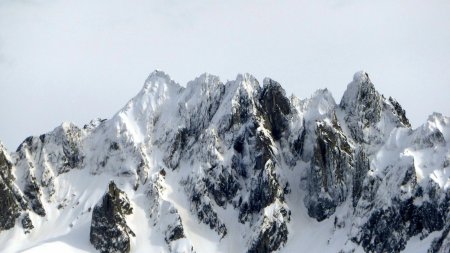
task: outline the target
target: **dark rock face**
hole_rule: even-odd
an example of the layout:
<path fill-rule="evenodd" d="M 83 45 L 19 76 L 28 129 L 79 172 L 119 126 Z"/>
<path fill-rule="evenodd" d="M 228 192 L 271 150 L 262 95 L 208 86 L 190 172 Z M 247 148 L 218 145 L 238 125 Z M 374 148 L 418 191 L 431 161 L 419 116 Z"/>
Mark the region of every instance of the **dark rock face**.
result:
<path fill-rule="evenodd" d="M 430 249 L 427 251 L 430 253 L 445 253 L 450 251 L 450 191 L 447 191 L 445 197 L 440 206 L 440 211 L 444 213 L 446 218 L 444 219 L 445 225 L 440 237 L 436 238 L 432 243 Z"/>
<path fill-rule="evenodd" d="M 367 141 L 364 136 L 362 130 L 367 127 L 377 124 L 380 120 L 383 107 L 383 102 L 380 94 L 376 91 L 374 86 L 368 77 L 361 80 L 354 80 L 352 84 L 348 88 L 340 104 L 341 108 L 348 113 L 346 119 L 352 136 L 356 141 L 361 142 Z"/>
<path fill-rule="evenodd" d="M 124 192 L 117 188 L 114 182 L 111 182 L 107 192 L 93 210 L 90 234 L 90 242 L 95 248 L 101 252 L 130 252 L 130 236 L 135 236 L 133 232 L 126 223 L 125 216 L 132 213 L 132 208 L 128 199 Z"/>
<path fill-rule="evenodd" d="M 241 189 L 246 189 L 249 193 L 249 197 L 240 196 L 235 206 L 240 207 L 239 221 L 244 224 L 247 222 L 253 223 L 255 219 L 261 216 L 264 209 L 276 203 L 283 203 L 286 186 L 281 184 L 276 172 L 277 168 L 277 159 L 272 149 L 273 146 L 271 138 L 264 133 L 257 131 L 256 122 L 246 130 L 242 141 L 245 152 L 235 154 L 241 171 L 245 171 L 245 173 L 241 173 L 242 179 L 247 184 L 241 185 Z M 282 247 L 287 239 L 287 224 L 289 214 L 284 208 L 274 209 L 274 215 L 280 215 L 286 218 L 282 221 L 274 220 L 266 218 L 262 220 L 264 225 L 258 223 L 254 224 L 255 230 L 253 236 L 253 242 L 249 250 L 251 252 L 255 252 L 259 250 L 267 250 L 259 252 L 270 252 L 278 249 Z"/>
<path fill-rule="evenodd" d="M 323 122 L 317 123 L 316 134 L 316 143 L 314 147 L 314 152 L 308 177 L 308 193 L 305 199 L 305 203 L 308 209 L 308 214 L 319 221 L 326 219 L 334 213 L 336 207 L 345 200 L 348 192 L 347 185 L 352 180 L 348 176 L 351 172 L 352 159 L 351 154 L 351 150 L 346 138 L 340 130 L 340 128 L 334 128 Z"/>
<path fill-rule="evenodd" d="M 450 251 L 450 225 L 447 225 L 445 229 L 443 230 L 442 235 L 433 241 L 429 250 L 428 249 L 428 253 L 445 253 Z"/>
<path fill-rule="evenodd" d="M 407 127 L 411 127 L 411 125 L 407 117 L 406 118 L 406 113 L 405 111 L 397 101 L 391 97 L 389 97 L 389 102 L 393 105 L 395 114 L 397 115 L 400 120 L 400 121 L 403 125 Z"/>
<path fill-rule="evenodd" d="M 270 221 L 263 221 L 269 225 L 261 231 L 257 239 L 252 245 L 248 251 L 248 253 L 267 253 L 274 252 L 287 242 L 287 238 L 288 234 L 287 226 L 285 222 Z"/>
<path fill-rule="evenodd" d="M 219 166 L 214 167 L 207 171 L 209 175 L 205 179 L 206 187 L 208 188 L 208 192 L 211 194 L 215 201 L 219 206 L 223 206 L 230 202 L 236 195 L 239 189 L 239 185 L 237 182 L 237 176 L 235 171 L 228 167 L 224 167 L 221 165 L 217 165 Z"/>
<path fill-rule="evenodd" d="M 14 197 L 13 192 L 9 188 L 6 182 L 0 177 L 0 203 L 2 203 L 0 206 L 0 230 L 7 230 L 14 227 L 16 219 L 20 216 L 20 209 Z"/>
<path fill-rule="evenodd" d="M 178 130 L 178 131 L 175 135 L 175 137 L 171 144 L 169 151 L 166 158 L 164 160 L 166 164 L 169 168 L 175 169 L 178 167 L 179 163 L 180 160 L 187 143 L 189 137 L 189 133 L 187 129 L 186 128 L 182 128 Z"/>
<path fill-rule="evenodd" d="M 30 232 L 34 227 L 28 213 L 25 213 L 22 219 L 21 224 L 22 222 L 22 226 L 24 230 L 24 232 L 25 234 L 30 233 Z"/>
<path fill-rule="evenodd" d="M 287 115 L 290 114 L 290 101 L 285 96 L 285 92 L 280 84 L 270 79 L 266 79 L 262 90 L 260 96 L 260 101 L 262 109 L 264 116 L 267 120 L 267 128 L 271 131 L 274 138 L 276 140 L 280 139 L 283 133 L 287 130 L 288 126 L 288 122 Z"/>
<path fill-rule="evenodd" d="M 357 99 L 357 103 L 359 106 L 359 108 L 355 108 L 358 112 L 362 112 L 362 122 L 364 126 L 365 126 L 379 122 L 381 115 L 382 105 L 380 100 L 380 96 L 376 90 L 373 84 L 369 81 L 363 83 L 359 91 Z"/>
<path fill-rule="evenodd" d="M 252 179 L 252 188 L 250 192 L 249 200 L 242 205 L 241 204 L 240 217 L 240 221 L 243 222 L 250 218 L 252 214 L 258 213 L 263 209 L 268 206 L 272 203 L 277 199 L 283 200 L 284 194 L 274 172 L 274 162 L 270 160 L 265 163 L 265 169 L 255 172 L 257 173 L 254 179 Z"/>
<path fill-rule="evenodd" d="M 407 241 L 407 237 L 404 233 L 400 233 L 399 236 L 393 234 L 396 231 L 400 231 L 405 230 L 404 224 L 401 221 L 402 218 L 400 212 L 391 207 L 386 210 L 378 209 L 373 213 L 363 228 L 363 235 L 361 241 L 356 241 L 363 246 L 366 251 L 371 252 L 399 252 L 403 249 Z"/>
<path fill-rule="evenodd" d="M 304 147 L 305 143 L 306 135 L 307 132 L 305 128 L 303 128 L 300 135 L 298 135 L 294 141 L 291 146 L 292 152 L 296 158 L 297 158 L 301 157 L 304 151 Z M 305 123 L 304 120 L 302 124 L 304 127 Z"/>
<path fill-rule="evenodd" d="M 379 206 L 375 205 L 376 200 L 373 195 L 366 192 L 372 192 L 381 187 L 379 183 L 374 185 L 370 180 L 365 181 L 373 187 L 365 187 L 362 196 L 363 202 L 370 203 L 370 206 L 365 206 L 364 211 L 369 213 L 367 221 L 363 224 L 357 237 L 352 238 L 353 241 L 359 244 L 368 252 L 399 252 L 404 249 L 408 240 L 413 236 L 419 235 L 425 237 L 432 232 L 442 230 L 445 224 L 445 217 L 448 216 L 448 201 L 441 198 L 442 193 L 438 185 L 432 182 L 429 183 L 427 188 L 425 189 L 418 185 L 413 164 L 405 168 L 398 168 L 403 172 L 403 176 L 398 184 L 403 188 L 411 187 L 413 191 L 413 195 L 409 196 L 407 192 L 400 192 L 398 196 L 392 196 L 390 205 Z M 364 199 L 369 196 L 373 196 L 368 199 Z"/>
<path fill-rule="evenodd" d="M 261 88 L 260 87 L 258 81 L 252 77 L 238 77 L 239 81 L 238 80 L 239 86 L 235 93 L 236 106 L 232 110 L 232 114 L 230 124 L 230 126 L 226 128 L 223 128 L 223 130 L 230 130 L 230 127 L 235 126 L 239 126 L 246 123 L 254 117 L 253 110 L 258 106 L 254 103 L 257 102 L 257 98 Z M 243 87 L 244 86 L 242 82 L 250 82 L 254 90 L 255 94 L 249 93 L 250 92 Z"/>
<path fill-rule="evenodd" d="M 363 227 L 362 231 L 363 235 L 361 240 L 357 240 L 367 252 L 399 252 L 404 249 L 409 238 L 418 234 L 427 235 L 431 232 L 442 230 L 444 223 L 442 219 L 444 215 L 438 211 L 437 207 L 431 203 L 425 203 L 419 207 L 415 207 L 411 199 L 397 204 L 387 209 L 376 209 L 371 215 L 368 221 Z"/>
<path fill-rule="evenodd" d="M 415 139 L 415 143 L 419 145 L 422 145 L 429 148 L 436 146 L 442 146 L 446 144 L 446 141 L 442 133 L 438 130 L 440 129 L 436 129 L 432 131 L 423 136 L 421 136 Z"/>
<path fill-rule="evenodd" d="M 38 185 L 37 184 L 36 180 L 33 176 L 29 175 L 29 180 L 26 185 L 24 191 L 25 196 L 27 197 L 31 206 L 31 208 L 34 212 L 42 217 L 46 215 L 46 213 L 40 198 L 42 194 L 40 189 Z"/>
<path fill-rule="evenodd" d="M 218 216 L 211 203 L 211 200 L 206 193 L 208 192 L 204 180 L 200 180 L 196 182 L 196 179 L 190 178 L 185 184 L 186 188 L 186 192 L 190 195 L 191 209 L 194 213 L 196 213 L 199 220 L 210 227 L 210 228 L 218 233 L 223 238 L 227 233 L 227 229 L 225 225 Z"/>
<path fill-rule="evenodd" d="M 360 150 L 355 151 L 355 164 L 353 177 L 352 196 L 353 207 L 357 207 L 356 206 L 362 194 L 364 180 L 367 174 L 367 173 L 370 169 L 370 164 L 369 160 L 362 149 L 358 149 Z"/>
<path fill-rule="evenodd" d="M 385 129 L 379 128 L 378 124 L 383 120 L 388 120 L 398 127 L 411 127 L 406 114 L 398 102 L 391 98 L 388 100 L 376 90 L 374 85 L 371 81 L 366 73 L 360 73 L 358 78 L 356 73 L 352 83 L 350 83 L 339 105 L 342 110 L 346 112 L 345 121 L 350 132 L 351 137 L 358 143 L 373 144 L 380 144 L 384 141 L 385 135 L 389 134 L 392 129 Z M 370 133 L 365 133 L 364 129 L 371 129 Z"/>
<path fill-rule="evenodd" d="M 167 243 L 172 242 L 185 237 L 183 226 L 181 224 L 181 220 L 177 220 L 177 225 L 173 227 L 172 227 L 168 230 L 167 231 L 165 239 Z"/>
<path fill-rule="evenodd" d="M 24 182 L 21 189 L 10 185 L 9 188 L 13 193 L 22 210 L 30 209 L 35 213 L 42 217 L 46 216 L 46 211 L 44 208 L 43 201 L 50 200 L 55 191 L 55 184 L 56 176 L 67 172 L 72 169 L 82 167 L 84 156 L 81 151 L 80 140 L 82 134 L 80 129 L 74 125 L 65 123 L 58 127 L 52 132 L 35 137 L 28 137 L 21 143 L 16 152 L 18 158 L 15 162 L 14 166 L 24 172 L 19 174 L 21 178 L 15 180 Z"/>
<path fill-rule="evenodd" d="M 228 185 L 234 191 L 242 189 L 246 189 L 250 191 L 250 195 L 247 200 L 241 198 L 233 204 L 240 207 L 240 218 L 241 222 L 245 221 L 249 215 L 256 213 L 273 202 L 278 197 L 282 198 L 283 192 L 275 173 L 276 162 L 271 149 L 271 139 L 263 133 L 257 131 L 258 123 L 254 117 L 253 119 L 243 126 L 243 131 L 236 138 L 233 143 L 235 153 L 232 159 L 231 172 L 234 178 Z M 242 180 L 249 183 L 234 185 Z M 235 193 L 229 196 L 234 197 Z"/>
<path fill-rule="evenodd" d="M 14 227 L 16 220 L 20 216 L 21 209 L 19 204 L 12 189 L 13 185 L 13 177 L 11 173 L 12 165 L 5 155 L 1 145 L 0 146 L 0 208 L 0 231 L 10 229 Z"/>
<path fill-rule="evenodd" d="M 84 159 L 84 155 L 81 151 L 80 143 L 81 131 L 78 127 L 72 124 L 63 124 L 50 133 L 42 135 L 38 137 L 28 137 L 21 143 L 17 150 L 18 155 L 22 158 L 24 158 L 37 166 L 43 166 L 44 161 L 46 158 L 52 160 L 57 170 L 56 174 L 64 174 L 72 169 L 81 167 Z M 48 145 L 56 145 L 59 147 L 51 153 L 46 152 L 52 148 L 48 148 Z M 27 152 L 33 156 L 26 156 Z"/>
<path fill-rule="evenodd" d="M 60 168 L 59 173 L 65 173 L 71 169 L 79 167 L 82 162 L 83 162 L 84 156 L 80 151 L 78 140 L 80 135 L 81 130 L 77 126 L 72 126 L 65 131 L 62 147 L 64 156 L 64 162 L 62 167 Z"/>

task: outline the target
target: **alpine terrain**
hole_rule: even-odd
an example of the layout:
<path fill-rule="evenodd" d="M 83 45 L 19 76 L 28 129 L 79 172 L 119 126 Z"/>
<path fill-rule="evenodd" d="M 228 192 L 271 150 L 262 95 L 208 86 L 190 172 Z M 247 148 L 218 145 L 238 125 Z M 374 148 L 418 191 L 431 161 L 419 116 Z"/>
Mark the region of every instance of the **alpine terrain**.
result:
<path fill-rule="evenodd" d="M 81 127 L 66 122 L 47 133 L 26 138 L 14 152 L 9 152 L 0 144 L 0 252 L 236 252 L 429 252 L 450 253 L 450 118 L 434 112 L 419 128 L 412 129 L 404 110 L 396 100 L 378 93 L 366 72 L 356 73 L 338 104 L 327 89 L 319 90 L 309 98 L 302 100 L 294 96 L 288 97 L 280 84 L 269 78 L 264 79 L 262 85 L 250 74 L 238 75 L 236 80 L 223 83 L 216 76 L 204 74 L 182 87 L 163 72 L 155 71 L 146 79 L 143 89 L 110 119 L 97 119 Z"/>

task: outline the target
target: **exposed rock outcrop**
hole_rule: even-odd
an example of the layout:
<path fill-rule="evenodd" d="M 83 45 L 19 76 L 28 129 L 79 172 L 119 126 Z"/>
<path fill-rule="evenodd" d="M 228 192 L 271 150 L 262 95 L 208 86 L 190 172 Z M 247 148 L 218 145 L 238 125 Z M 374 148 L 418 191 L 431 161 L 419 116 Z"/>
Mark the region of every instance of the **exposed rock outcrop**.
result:
<path fill-rule="evenodd" d="M 22 209 L 17 199 L 13 189 L 14 185 L 14 178 L 12 174 L 12 164 L 7 154 L 5 149 L 0 142 L 0 205 L 0 232 L 3 230 L 7 230 L 12 228 L 15 226 L 16 220 L 20 215 L 21 209 Z"/>
<path fill-rule="evenodd" d="M 130 252 L 130 241 L 132 236 L 135 236 L 134 232 L 128 226 L 126 222 L 125 216 L 131 214 L 133 209 L 125 193 L 118 188 L 112 180 L 108 187 L 108 191 L 94 208 L 92 214 L 92 219 L 90 233 L 90 241 L 93 246 L 102 253 L 111 252 Z"/>
<path fill-rule="evenodd" d="M 353 168 L 352 150 L 345 136 L 335 120 L 334 127 L 328 125 L 324 122 L 318 122 L 316 130 L 316 143 L 314 147 L 314 153 L 308 177 L 308 193 L 305 200 L 305 203 L 308 209 L 308 214 L 319 221 L 321 221 L 331 216 L 334 212 L 337 206 L 346 200 L 349 191 L 348 187 L 351 183 L 351 176 Z"/>

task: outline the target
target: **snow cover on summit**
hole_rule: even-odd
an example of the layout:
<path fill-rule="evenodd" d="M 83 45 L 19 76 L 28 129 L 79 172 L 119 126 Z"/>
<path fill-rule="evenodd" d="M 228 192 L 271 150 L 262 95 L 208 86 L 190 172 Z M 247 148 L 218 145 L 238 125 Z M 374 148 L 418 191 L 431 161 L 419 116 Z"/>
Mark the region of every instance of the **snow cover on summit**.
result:
<path fill-rule="evenodd" d="M 54 250 L 72 252 L 362 252 L 450 252 L 450 118 L 437 113 L 432 114 L 422 126 L 412 129 L 404 110 L 394 98 L 381 96 L 365 71 L 356 72 L 338 105 L 328 89 L 319 90 L 306 100 L 287 96 L 280 84 L 269 78 L 264 79 L 262 85 L 250 74 L 238 75 L 235 80 L 224 83 L 216 76 L 204 73 L 183 87 L 161 71 L 155 71 L 147 78 L 141 91 L 110 119 L 96 119 L 82 127 L 67 122 L 48 133 L 25 139 L 15 152 L 10 153 L 0 144 L 0 252 L 41 252 Z"/>

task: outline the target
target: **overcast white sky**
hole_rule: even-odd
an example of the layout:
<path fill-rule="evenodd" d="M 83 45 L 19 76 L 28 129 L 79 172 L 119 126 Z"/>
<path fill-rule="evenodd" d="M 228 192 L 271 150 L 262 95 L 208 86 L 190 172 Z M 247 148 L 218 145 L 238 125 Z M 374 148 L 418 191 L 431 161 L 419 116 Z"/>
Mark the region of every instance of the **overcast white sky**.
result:
<path fill-rule="evenodd" d="M 49 0 L 0 0 L 0 139 L 12 152 L 26 136 L 48 132 L 65 120 L 81 125 L 96 117 L 109 118 L 140 90 L 148 74 L 155 69 L 164 70 L 176 81 L 183 85 L 202 73 L 207 72 L 220 76 L 223 81 L 234 79 L 238 73 L 250 72 L 260 80 L 267 76 L 279 81 L 287 91 L 301 98 L 309 97 L 318 88 L 329 88 L 338 102 L 355 71 L 366 69 L 379 91 L 387 96 L 393 96 L 401 103 L 415 127 L 424 122 L 434 110 L 450 116 L 450 1 L 384 0 L 375 1 L 363 0 L 280 1 L 256 0 L 251 1 L 177 0 L 79 0 L 75 1 Z"/>

